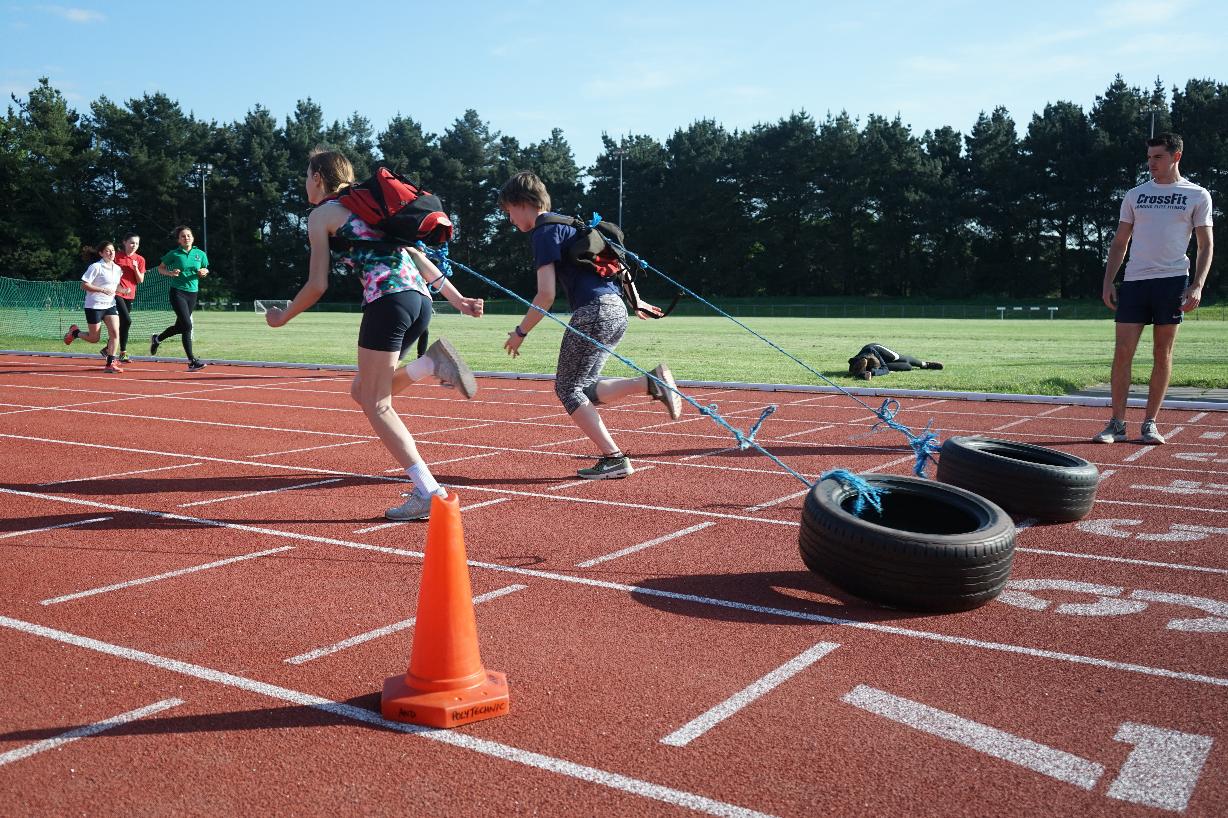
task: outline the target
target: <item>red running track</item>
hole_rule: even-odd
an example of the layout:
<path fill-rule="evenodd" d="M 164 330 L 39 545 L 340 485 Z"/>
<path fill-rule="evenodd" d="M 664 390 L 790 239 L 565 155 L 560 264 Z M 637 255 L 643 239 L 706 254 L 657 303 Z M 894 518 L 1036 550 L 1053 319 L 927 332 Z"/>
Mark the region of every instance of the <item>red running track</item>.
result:
<path fill-rule="evenodd" d="M 474 402 L 436 386 L 416 386 L 395 402 L 439 478 L 460 494 L 484 664 L 509 676 L 511 715 L 439 733 L 390 724 L 377 716 L 382 681 L 408 664 L 425 523 L 385 524 L 405 480 L 350 401 L 345 373 L 216 366 L 190 375 L 174 364 L 134 363 L 121 377 L 102 374 L 96 362 L 0 356 L 0 565 L 0 815 L 244 814 L 957 816 L 1222 815 L 1228 792 L 1228 413 L 1165 411 L 1166 447 L 1085 443 L 1104 423 L 1104 410 L 1066 405 L 907 399 L 899 419 L 917 429 L 932 419 L 942 437 L 975 432 L 1054 447 L 1091 459 L 1105 475 L 1092 515 L 1080 524 L 1021 524 L 1010 590 L 975 612 L 930 617 L 863 604 L 803 569 L 796 546 L 804 487 L 760 455 L 736 450 L 728 433 L 693 411 L 670 423 L 658 403 L 630 401 L 605 414 L 639 471 L 628 480 L 579 483 L 573 474 L 591 455 L 545 383 L 485 379 Z M 865 436 L 873 417 L 846 396 L 700 389 L 689 393 L 747 428 L 769 401 L 781 404 L 758 438 L 793 468 L 811 477 L 829 468 L 909 473 L 912 455 L 894 431 Z"/>

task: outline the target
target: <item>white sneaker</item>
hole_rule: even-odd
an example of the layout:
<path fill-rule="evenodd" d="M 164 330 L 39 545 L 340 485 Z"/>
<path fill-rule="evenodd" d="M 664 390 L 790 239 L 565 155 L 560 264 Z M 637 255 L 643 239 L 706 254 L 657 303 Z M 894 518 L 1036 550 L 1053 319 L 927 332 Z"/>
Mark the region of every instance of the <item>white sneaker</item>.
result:
<path fill-rule="evenodd" d="M 428 519 L 430 515 L 432 496 L 424 496 L 416 489 L 405 496 L 405 500 L 401 505 L 386 509 L 385 516 L 388 520 L 407 521 Z"/>
<path fill-rule="evenodd" d="M 663 383 L 665 387 L 650 378 L 648 380 L 648 392 L 649 396 L 664 403 L 672 421 L 680 418 L 682 411 L 682 400 L 677 390 L 675 381 L 669 368 L 663 363 L 652 370 L 652 374 Z"/>
<path fill-rule="evenodd" d="M 1158 431 L 1155 419 L 1144 420 L 1141 429 L 1141 439 L 1143 443 L 1153 445 L 1161 445 L 1166 443 L 1165 439 Z"/>
<path fill-rule="evenodd" d="M 434 361 L 435 377 L 443 383 L 453 386 L 467 399 L 471 399 L 475 396 L 478 387 L 472 371 L 448 340 L 441 338 L 429 346 L 424 355 Z"/>
<path fill-rule="evenodd" d="M 1095 436 L 1092 440 L 1099 443 L 1108 443 L 1121 442 L 1125 440 L 1127 436 L 1125 422 L 1115 418 L 1110 420 L 1108 424 L 1102 432 Z"/>

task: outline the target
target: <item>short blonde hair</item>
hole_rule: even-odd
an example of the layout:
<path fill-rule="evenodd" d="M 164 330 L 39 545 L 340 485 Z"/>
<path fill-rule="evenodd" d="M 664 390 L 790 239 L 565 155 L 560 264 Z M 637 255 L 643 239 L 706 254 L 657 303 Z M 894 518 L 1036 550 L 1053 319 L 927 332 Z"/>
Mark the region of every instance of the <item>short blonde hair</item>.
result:
<path fill-rule="evenodd" d="M 501 187 L 498 202 L 499 208 L 505 208 L 509 205 L 520 204 L 530 204 L 543 211 L 551 210 L 551 198 L 543 181 L 530 171 L 521 171 L 514 175 Z"/>
<path fill-rule="evenodd" d="M 309 162 L 308 169 L 310 173 L 320 173 L 326 192 L 333 195 L 344 188 L 353 184 L 355 179 L 352 165 L 348 159 L 341 153 L 320 148 L 316 148 L 309 156 Z"/>

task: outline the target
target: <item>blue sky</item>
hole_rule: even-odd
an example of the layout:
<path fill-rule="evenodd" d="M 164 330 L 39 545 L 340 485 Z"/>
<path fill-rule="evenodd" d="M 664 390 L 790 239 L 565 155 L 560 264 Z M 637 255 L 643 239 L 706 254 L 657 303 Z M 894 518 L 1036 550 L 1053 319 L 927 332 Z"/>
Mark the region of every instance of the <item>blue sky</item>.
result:
<path fill-rule="evenodd" d="M 1070 100 L 1088 109 L 1117 72 L 1130 84 L 1149 89 L 1158 75 L 1168 87 L 1196 77 L 1228 82 L 1228 3 L 1218 0 L 999 3 L 958 1 L 837 3 L 777 0 L 584 3 L 523 0 L 516 2 L 261 2 L 71 2 L 61 5 L 18 3 L 0 7 L 4 48 L 0 60 L 0 90 L 23 97 L 43 75 L 83 113 L 100 94 L 119 102 L 160 90 L 202 119 L 233 122 L 259 103 L 283 120 L 300 98 L 312 97 L 330 122 L 360 112 L 379 130 L 398 112 L 439 134 L 470 107 L 496 130 L 528 144 L 548 137 L 552 127 L 561 127 L 583 167 L 601 152 L 601 132 L 648 134 L 660 140 L 697 119 L 712 118 L 729 129 L 744 129 L 805 109 L 817 118 L 832 113 L 900 115 L 918 133 L 947 124 L 967 134 L 979 113 L 1004 104 L 1023 131 L 1032 113 L 1051 101 Z"/>

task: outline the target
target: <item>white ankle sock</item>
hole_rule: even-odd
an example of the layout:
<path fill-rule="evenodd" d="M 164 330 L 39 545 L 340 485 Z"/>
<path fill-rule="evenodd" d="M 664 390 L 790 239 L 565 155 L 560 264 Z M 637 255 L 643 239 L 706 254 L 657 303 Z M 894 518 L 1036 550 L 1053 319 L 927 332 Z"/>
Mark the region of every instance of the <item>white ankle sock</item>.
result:
<path fill-rule="evenodd" d="M 438 495 L 446 498 L 447 492 L 436 480 L 431 473 L 428 466 L 423 462 L 410 467 L 405 470 L 407 475 L 411 480 L 421 495 L 425 496 Z"/>
<path fill-rule="evenodd" d="M 405 369 L 412 381 L 416 382 L 434 374 L 435 370 L 435 364 L 433 359 L 427 356 L 423 356 L 415 359 L 405 366 Z"/>

